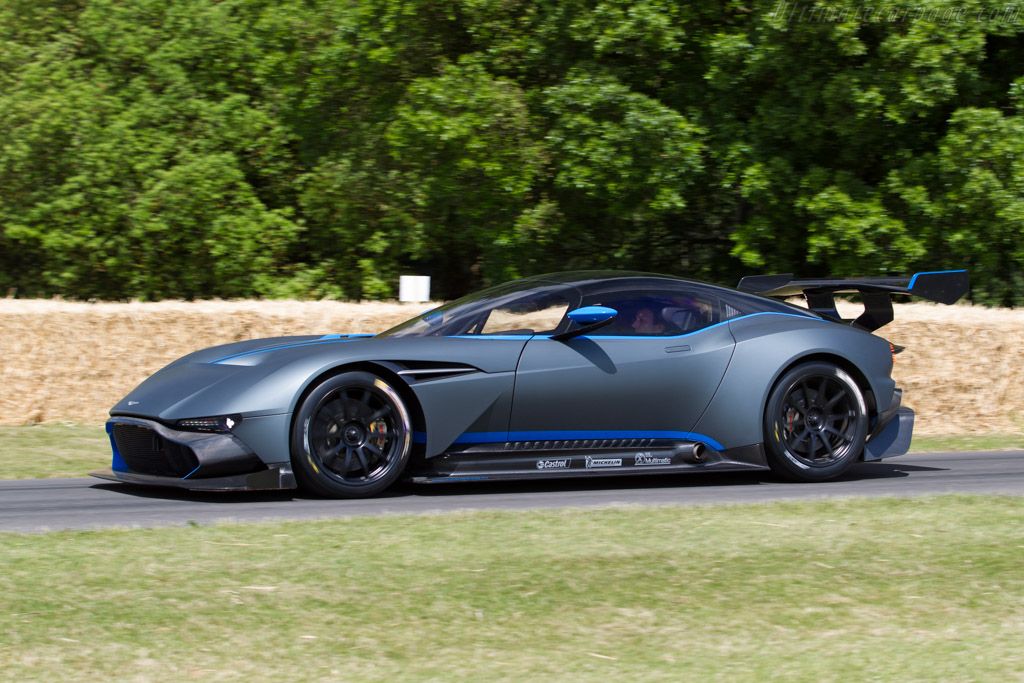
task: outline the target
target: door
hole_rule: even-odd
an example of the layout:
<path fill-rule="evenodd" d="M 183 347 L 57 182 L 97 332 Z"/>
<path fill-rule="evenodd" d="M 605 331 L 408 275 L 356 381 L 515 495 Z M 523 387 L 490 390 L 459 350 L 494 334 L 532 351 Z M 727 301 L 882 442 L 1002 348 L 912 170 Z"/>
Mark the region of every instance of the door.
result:
<path fill-rule="evenodd" d="M 510 426 L 509 441 L 635 438 L 699 439 L 716 448 L 715 435 L 695 435 L 690 432 L 716 392 L 733 353 L 734 340 L 724 320 L 733 313 L 711 294 L 690 283 L 642 278 L 626 281 L 620 280 L 583 295 L 583 305 L 603 305 L 619 311 L 611 326 L 560 342 L 538 334 L 526 344 L 517 369 Z"/>

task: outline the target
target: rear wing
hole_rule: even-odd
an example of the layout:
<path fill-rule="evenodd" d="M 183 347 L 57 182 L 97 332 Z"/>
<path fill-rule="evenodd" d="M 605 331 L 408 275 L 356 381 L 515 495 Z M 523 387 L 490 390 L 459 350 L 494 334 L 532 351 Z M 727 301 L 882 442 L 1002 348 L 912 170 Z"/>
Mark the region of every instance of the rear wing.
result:
<path fill-rule="evenodd" d="M 800 295 L 805 296 L 810 310 L 833 320 L 847 322 L 870 331 L 878 329 L 893 320 L 892 297 L 898 295 L 913 296 L 944 304 L 953 304 L 967 293 L 969 286 L 968 270 L 918 272 L 910 277 L 885 277 L 834 279 L 793 279 L 792 274 L 748 276 L 741 279 L 737 287 L 739 290 L 768 297 L 783 298 Z M 855 320 L 843 321 L 836 308 L 835 294 L 856 293 L 861 295 L 865 311 Z"/>

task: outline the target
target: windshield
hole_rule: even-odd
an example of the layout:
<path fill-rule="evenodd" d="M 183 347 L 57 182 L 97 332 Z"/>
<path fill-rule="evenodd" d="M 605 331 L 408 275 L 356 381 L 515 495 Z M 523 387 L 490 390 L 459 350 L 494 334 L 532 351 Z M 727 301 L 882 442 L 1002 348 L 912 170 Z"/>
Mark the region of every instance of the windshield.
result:
<path fill-rule="evenodd" d="M 415 336 L 494 335 L 524 335 L 553 333 L 563 321 L 570 305 L 578 300 L 578 293 L 571 286 L 540 281 L 520 281 L 501 285 L 474 293 L 426 312 L 378 335 L 384 337 Z"/>

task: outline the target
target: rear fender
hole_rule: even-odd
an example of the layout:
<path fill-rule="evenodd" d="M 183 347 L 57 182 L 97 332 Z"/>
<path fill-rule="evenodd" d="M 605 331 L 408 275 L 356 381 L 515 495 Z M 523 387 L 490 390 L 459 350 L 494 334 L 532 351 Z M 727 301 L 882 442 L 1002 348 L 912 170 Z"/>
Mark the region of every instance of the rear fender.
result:
<path fill-rule="evenodd" d="M 892 399 L 895 383 L 890 376 L 892 364 L 888 342 L 861 330 L 824 320 L 809 318 L 805 321 L 790 317 L 762 316 L 729 323 L 737 342 L 735 353 L 721 385 L 694 430 L 700 433 L 720 435 L 719 439 L 728 449 L 763 442 L 763 415 L 768 396 L 777 379 L 792 365 L 814 357 L 833 357 L 857 369 L 873 395 L 878 411 L 885 410 Z"/>

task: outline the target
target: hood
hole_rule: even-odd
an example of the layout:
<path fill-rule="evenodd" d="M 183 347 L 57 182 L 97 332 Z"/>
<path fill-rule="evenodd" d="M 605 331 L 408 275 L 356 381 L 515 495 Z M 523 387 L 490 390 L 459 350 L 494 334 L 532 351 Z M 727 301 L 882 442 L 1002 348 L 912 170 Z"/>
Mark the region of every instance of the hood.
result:
<path fill-rule="evenodd" d="M 174 361 L 145 380 L 112 408 L 110 413 L 153 418 L 163 421 L 191 417 L 240 412 L 282 412 L 288 408 L 289 391 L 265 393 L 256 407 L 243 400 L 246 389 L 255 385 L 279 368 L 281 364 L 266 362 L 272 359 L 283 361 L 284 357 L 310 350 L 335 348 L 373 335 L 336 335 L 294 336 L 250 340 L 207 348 L 187 355 Z"/>
<path fill-rule="evenodd" d="M 326 335 L 289 336 L 248 340 L 206 348 L 187 355 L 171 363 L 169 367 L 182 363 L 202 363 L 241 366 L 257 365 L 270 354 L 295 348 L 305 348 L 332 345 L 375 336 L 370 334 L 328 334 Z"/>

